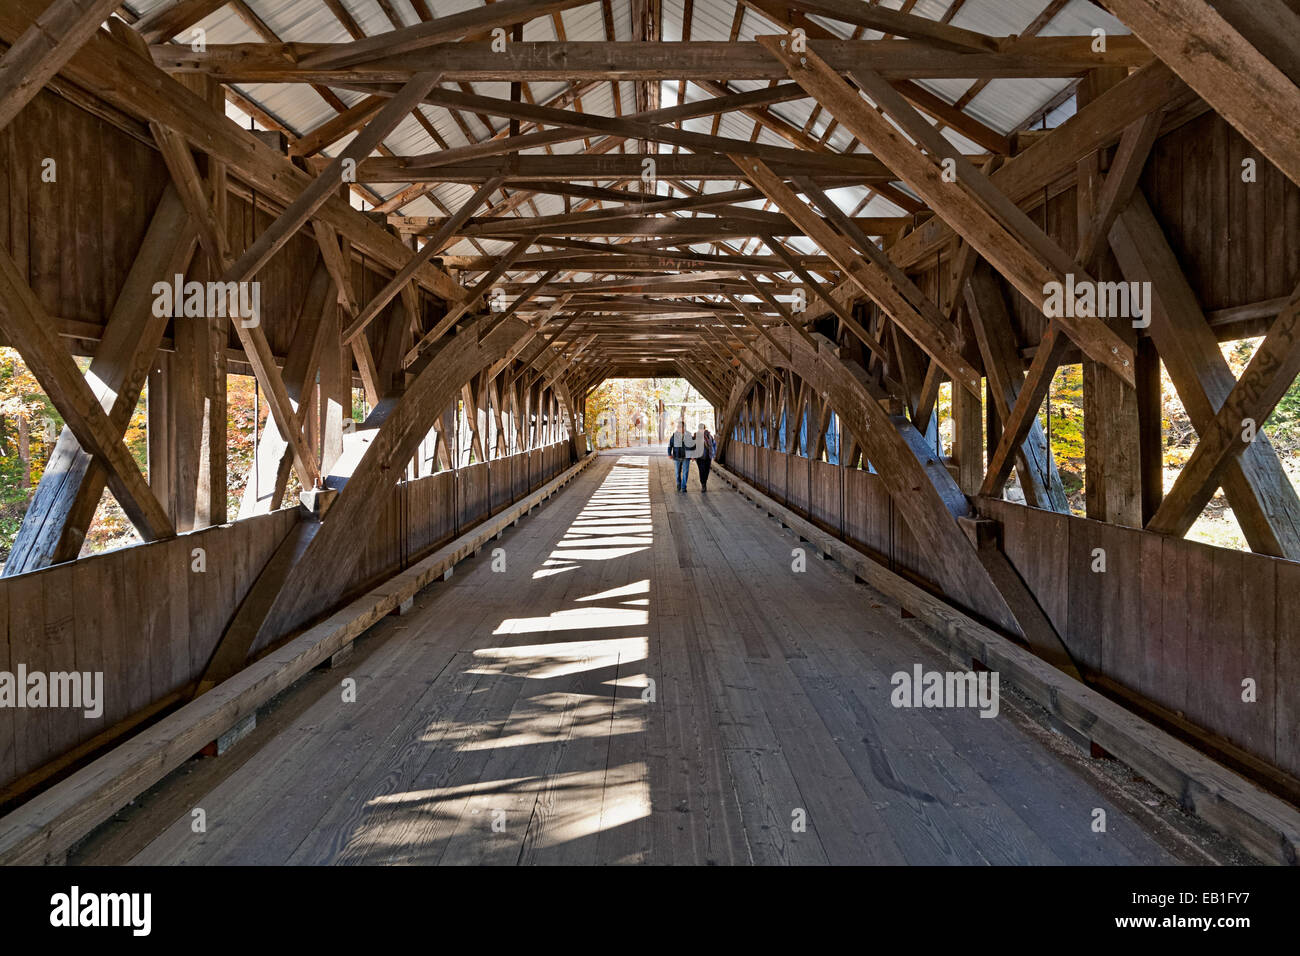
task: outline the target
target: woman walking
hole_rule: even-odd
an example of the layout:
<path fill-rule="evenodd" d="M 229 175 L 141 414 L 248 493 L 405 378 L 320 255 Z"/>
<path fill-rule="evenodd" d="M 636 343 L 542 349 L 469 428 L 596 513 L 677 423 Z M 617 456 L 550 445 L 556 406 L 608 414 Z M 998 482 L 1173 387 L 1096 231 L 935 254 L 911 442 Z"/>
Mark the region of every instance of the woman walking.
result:
<path fill-rule="evenodd" d="M 713 458 L 716 451 L 716 445 L 713 437 L 705 424 L 700 422 L 695 435 L 695 443 L 700 456 L 697 461 L 699 472 L 699 478 L 702 492 L 707 492 L 707 483 Z"/>

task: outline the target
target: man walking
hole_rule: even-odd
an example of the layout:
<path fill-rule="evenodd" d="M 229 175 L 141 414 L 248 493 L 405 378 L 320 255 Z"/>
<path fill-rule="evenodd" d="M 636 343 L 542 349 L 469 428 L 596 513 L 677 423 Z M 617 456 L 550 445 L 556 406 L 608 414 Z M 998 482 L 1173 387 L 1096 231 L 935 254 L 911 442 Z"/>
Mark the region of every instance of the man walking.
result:
<path fill-rule="evenodd" d="M 684 421 L 679 420 L 676 430 L 670 438 L 668 445 L 668 454 L 675 461 L 677 491 L 686 492 L 690 466 L 689 452 L 693 450 L 694 444 L 689 435 L 685 432 Z"/>

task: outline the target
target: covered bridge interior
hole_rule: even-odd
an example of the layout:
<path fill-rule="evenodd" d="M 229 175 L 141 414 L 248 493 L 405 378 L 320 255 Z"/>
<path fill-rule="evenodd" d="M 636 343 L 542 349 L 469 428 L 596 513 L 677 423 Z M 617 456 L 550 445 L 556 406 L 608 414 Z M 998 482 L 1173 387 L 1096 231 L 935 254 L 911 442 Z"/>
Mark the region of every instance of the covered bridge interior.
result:
<path fill-rule="evenodd" d="M 20 355 L 63 422 L 0 579 L 0 862 L 186 862 L 1296 862 L 1300 832 L 1300 497 L 1265 425 L 1300 371 L 1300 5 L 1291 0 L 83 0 L 4 0 L 0 24 L 0 340 Z M 707 495 L 676 494 L 663 448 L 595 454 L 583 427 L 587 395 L 612 377 L 684 377 L 714 408 L 717 477 Z M 1085 488 L 1073 510 L 1040 412 L 1055 374 L 1081 367 Z M 915 670 L 999 675 L 998 713 L 897 703 L 894 678 Z M 228 379 L 251 375 L 268 413 L 237 500 L 227 453 Z M 100 712 L 35 702 L 26 675 L 100 674 Z M 129 518 L 140 544 L 91 556 L 82 545 L 106 493 Z M 1177 480 L 1166 481 L 1161 404 L 1175 393 L 1197 437 Z M 1250 550 L 1205 545 L 1185 536 L 1220 488 Z M 148 463 L 124 440 L 146 394 Z M 1243 371 L 1231 369 L 1220 344 L 1262 337 Z M 197 800 L 211 821 L 200 835 L 188 823 Z"/>

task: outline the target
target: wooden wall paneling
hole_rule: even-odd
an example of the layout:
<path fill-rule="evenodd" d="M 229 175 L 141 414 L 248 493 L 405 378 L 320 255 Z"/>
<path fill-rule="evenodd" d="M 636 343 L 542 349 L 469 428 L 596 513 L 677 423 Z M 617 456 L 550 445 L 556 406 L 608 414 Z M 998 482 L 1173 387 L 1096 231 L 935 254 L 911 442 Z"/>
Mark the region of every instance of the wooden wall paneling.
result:
<path fill-rule="evenodd" d="M 191 613 L 189 632 L 190 674 L 201 674 L 212 654 L 225 621 L 217 622 L 217 617 L 226 610 L 226 603 L 221 592 L 221 580 L 218 566 L 219 556 L 213 553 L 213 545 L 222 529 L 214 528 L 182 536 L 186 546 L 184 554 L 185 561 L 187 598 Z M 203 550 L 203 571 L 194 571 L 195 549 Z"/>
<path fill-rule="evenodd" d="M 1162 616 L 1163 631 L 1160 646 L 1162 682 L 1158 702 L 1172 711 L 1183 712 L 1187 709 L 1189 692 L 1188 681 L 1188 667 L 1196 658 L 1189 658 L 1190 630 L 1198 626 L 1192 617 L 1199 611 L 1189 599 L 1188 587 L 1197 587 L 1193 566 L 1189 567 L 1189 559 L 1195 550 L 1194 544 L 1181 539 L 1165 538 L 1163 542 L 1162 558 L 1164 582 Z"/>
<path fill-rule="evenodd" d="M 887 553 L 890 555 L 891 569 L 902 571 L 919 577 L 920 575 L 914 563 L 913 546 L 909 530 L 898 511 L 891 498 L 888 519 Z"/>
<path fill-rule="evenodd" d="M 1214 187 L 1208 199 L 1215 253 L 1211 258 L 1209 272 L 1203 279 L 1208 285 L 1208 294 L 1202 301 L 1207 307 L 1216 308 L 1230 304 L 1230 247 L 1236 232 L 1231 217 L 1230 194 L 1244 187 L 1241 177 L 1242 171 L 1239 165 L 1234 169 L 1229 152 L 1230 127 L 1224 122 L 1215 122 L 1209 132 L 1211 140 L 1210 150 L 1213 160 L 1212 180 Z"/>
<path fill-rule="evenodd" d="M 134 596 L 135 622 L 140 628 L 138 644 L 133 649 L 145 655 L 147 664 L 145 678 L 140 688 L 131 687 L 140 696 L 133 700 L 132 712 L 144 707 L 170 690 L 171 665 L 170 656 L 170 596 L 168 586 L 165 547 L 129 548 L 131 566 L 124 575 Z"/>
<path fill-rule="evenodd" d="M 846 475 L 846 501 L 850 495 L 860 496 L 862 502 L 858 519 L 863 542 L 888 563 L 890 559 L 889 520 L 889 503 L 877 479 L 865 468 L 849 469 Z"/>
<path fill-rule="evenodd" d="M 796 453 L 785 454 L 786 466 L 787 496 L 791 508 L 803 517 L 808 517 L 811 502 L 810 487 L 810 461 Z"/>
<path fill-rule="evenodd" d="M 827 462 L 813 461 L 811 465 L 811 502 L 810 506 L 811 518 L 813 522 L 839 536 L 843 535 L 844 528 L 843 501 L 843 469 Z"/>
<path fill-rule="evenodd" d="M 32 623 L 40 622 L 39 629 L 47 671 L 70 671 L 75 669 L 76 655 L 76 598 L 69 569 L 64 567 L 57 573 L 40 575 L 42 602 L 41 615 Z M 40 762 L 54 758 L 65 749 L 65 741 L 76 740 L 85 728 L 82 710 L 65 707 L 54 707 L 52 696 L 55 689 L 47 681 L 47 703 L 46 718 L 49 730 L 48 749 Z"/>
<path fill-rule="evenodd" d="M 103 181 L 104 132 L 106 124 L 82 120 L 78 132 L 64 147 L 65 160 L 60 162 L 59 184 L 63 190 L 61 238 L 65 245 L 61 258 L 63 296 L 67 306 L 64 316 L 84 321 L 100 322 L 109 311 L 100 294 L 102 261 L 98 249 L 106 242 L 117 242 L 117 228 L 106 228 L 99 199 L 108 184 Z M 116 186 L 123 192 L 126 182 Z"/>
<path fill-rule="evenodd" d="M 218 610 L 210 624 L 214 630 L 209 658 L 215 653 L 220 640 L 248 589 L 238 581 L 236 571 L 228 557 L 228 543 L 224 535 L 213 533 L 211 537 L 212 548 L 208 552 L 208 574 L 215 572 L 214 590 L 219 596 Z M 199 670 L 200 677 L 204 670 Z M 204 660 L 205 669 L 208 662 Z"/>
<path fill-rule="evenodd" d="M 16 186 L 16 171 L 17 167 L 13 128 L 15 124 L 9 124 L 5 129 L 0 129 L 0 245 L 9 250 L 20 271 L 24 274 L 26 269 L 25 256 L 21 258 L 15 253 L 13 239 L 11 237 L 14 200 Z"/>
<path fill-rule="evenodd" d="M 1300 278 L 1286 273 L 1286 245 L 1300 241 L 1300 234 L 1286 232 L 1286 194 L 1300 189 L 1271 164 L 1266 164 L 1262 167 L 1264 174 L 1262 180 L 1268 191 L 1264 200 L 1265 216 L 1265 230 L 1251 229 L 1252 247 L 1258 244 L 1260 259 L 1266 266 L 1260 285 L 1252 288 L 1252 294 L 1260 299 L 1287 296 L 1300 282 Z"/>
<path fill-rule="evenodd" d="M 138 158 L 136 153 L 123 138 L 119 141 L 113 128 L 101 124 L 100 133 L 103 140 L 99 161 L 104 188 L 94 198 L 99 205 L 98 220 L 103 238 L 93 252 L 99 260 L 99 288 L 97 294 L 103 306 L 95 321 L 106 315 L 116 297 L 130 264 L 127 258 L 129 244 L 133 238 L 138 249 L 140 236 L 131 235 L 139 207 L 144 201 L 148 182 L 137 183 L 131 176 L 129 163 Z M 130 182 L 133 188 L 123 188 Z"/>
<path fill-rule="evenodd" d="M 140 655 L 135 649 L 136 630 L 125 622 L 128 610 L 133 608 L 127 597 L 122 563 L 109 555 L 96 560 L 88 560 L 77 564 L 94 565 L 92 575 L 101 595 L 99 602 L 102 611 L 100 641 L 105 678 L 105 726 L 111 726 L 131 714 L 131 696 L 127 690 L 132 671 Z"/>
<path fill-rule="evenodd" d="M 1182 639 L 1184 664 L 1179 674 L 1170 676 L 1173 681 L 1183 680 L 1186 684 L 1185 701 L 1180 709 L 1193 723 L 1213 727 L 1212 716 L 1222 708 L 1217 692 L 1218 678 L 1213 678 L 1205 672 L 1216 655 L 1224 654 L 1216 627 L 1213 586 L 1213 559 L 1211 550 L 1196 542 L 1182 541 L 1187 547 L 1177 550 L 1182 572 L 1185 576 L 1182 591 L 1177 593 L 1186 610 L 1186 624 Z"/>
<path fill-rule="evenodd" d="M 427 480 L 428 476 L 422 478 L 417 478 L 403 482 L 402 491 L 404 498 L 403 524 L 402 531 L 405 541 L 407 566 L 415 560 L 415 556 L 424 546 L 423 528 L 427 527 L 429 518 L 425 500 L 424 484 Z"/>
<path fill-rule="evenodd" d="M 1245 281 L 1249 297 L 1239 304 L 1254 300 L 1269 298 L 1268 263 L 1274 251 L 1266 246 L 1270 222 L 1276 212 L 1271 201 L 1274 183 L 1271 174 L 1277 171 L 1254 149 L 1250 154 L 1257 157 L 1256 183 L 1245 184 L 1246 219 L 1234 224 L 1234 230 L 1245 250 Z M 1277 294 L 1286 295 L 1290 289 Z M 1207 191 L 1201 200 L 1209 196 Z"/>
<path fill-rule="evenodd" d="M 441 473 L 435 477 L 435 483 L 430 490 L 437 504 L 437 512 L 439 516 L 437 543 L 442 543 L 453 538 L 456 532 L 455 519 L 453 511 L 455 505 L 454 490 L 454 472 L 449 470 Z"/>
<path fill-rule="evenodd" d="M 1162 666 L 1165 631 L 1163 622 L 1164 606 L 1164 540 L 1160 535 L 1142 534 L 1141 541 L 1139 597 L 1141 614 L 1136 641 L 1141 650 L 1140 672 L 1133 685 L 1138 692 L 1152 700 L 1158 700 L 1165 674 Z"/>
<path fill-rule="evenodd" d="M 1213 231 L 1211 216 L 1213 210 L 1209 148 L 1213 137 L 1195 136 L 1185 140 L 1182 157 L 1181 200 L 1172 217 L 1179 225 L 1179 260 L 1200 301 L 1204 302 L 1205 277 L 1212 274 L 1212 258 L 1221 252 L 1211 247 Z"/>
<path fill-rule="evenodd" d="M 350 594 L 377 575 L 385 562 L 386 550 L 393 496 L 391 490 L 386 488 L 383 507 L 377 510 L 361 557 L 352 576 L 345 588 L 346 593 Z"/>
<path fill-rule="evenodd" d="M 1065 631 L 1060 633 L 1079 669 L 1098 670 L 1101 664 L 1101 610 L 1097 603 L 1109 590 L 1108 580 L 1117 570 L 1112 564 L 1112 557 L 1104 533 L 1105 525 L 1099 522 L 1085 520 L 1069 525 L 1068 542 L 1069 565 L 1068 592 L 1069 611 Z M 1106 569 L 1104 573 L 1093 570 L 1095 557 L 1093 552 L 1100 547 L 1106 551 Z"/>
<path fill-rule="evenodd" d="M 1228 169 L 1236 171 L 1235 180 L 1229 191 L 1230 243 L 1220 254 L 1226 253 L 1229 261 L 1227 298 L 1229 304 L 1238 304 L 1250 301 L 1247 279 L 1249 271 L 1247 259 L 1248 252 L 1244 234 L 1248 219 L 1249 191 L 1259 184 L 1246 184 L 1241 181 L 1242 162 L 1250 157 L 1256 161 L 1256 171 L 1258 176 L 1261 157 L 1239 133 L 1232 129 L 1228 134 L 1229 154 Z"/>
<path fill-rule="evenodd" d="M 447 500 L 449 496 L 444 493 L 443 489 L 450 471 L 430 476 L 422 480 L 419 486 L 420 510 L 413 510 L 411 521 L 411 536 L 413 555 L 418 555 L 427 550 L 431 550 L 446 539 L 448 533 L 446 516 Z"/>
<path fill-rule="evenodd" d="M 192 678 L 189 641 L 190 609 L 188 600 L 189 548 L 184 535 L 161 543 L 162 573 L 157 584 L 167 594 L 166 619 L 166 650 L 168 669 L 165 676 L 169 687 L 161 694 L 156 694 L 155 699 L 181 687 Z M 245 526 L 240 535 L 246 538 L 252 529 Z"/>
<path fill-rule="evenodd" d="M 418 560 L 439 544 L 445 537 L 445 516 L 442 488 L 445 483 L 445 477 L 451 472 L 444 472 L 410 482 L 411 507 L 407 517 L 408 553 L 412 561 Z"/>
<path fill-rule="evenodd" d="M 1168 224 L 1166 234 L 1171 244 L 1176 244 L 1175 248 L 1181 249 L 1183 242 L 1181 209 L 1183 200 L 1182 185 L 1183 158 L 1186 151 L 1186 136 L 1188 132 L 1185 127 L 1174 142 L 1158 140 L 1153 150 L 1153 159 L 1149 161 L 1142 181 L 1147 183 L 1148 177 L 1158 199 L 1157 204 L 1152 205 L 1152 210 L 1160 222 Z"/>
<path fill-rule="evenodd" d="M 1201 642 L 1189 664 L 1198 674 L 1198 685 L 1195 697 L 1201 711 L 1199 722 L 1204 726 L 1217 729 L 1226 739 L 1237 740 L 1248 719 L 1240 704 L 1243 636 L 1242 577 L 1243 565 L 1241 552 L 1201 546 L 1195 550 L 1196 572 L 1193 587 L 1211 596 L 1206 609 L 1209 615 L 1208 628 L 1194 630 Z"/>
<path fill-rule="evenodd" d="M 1284 244 L 1283 275 L 1282 286 L 1289 282 L 1300 285 L 1300 189 L 1289 181 L 1285 184 L 1283 204 L 1283 235 L 1287 238 Z"/>
<path fill-rule="evenodd" d="M 478 463 L 458 471 L 457 475 L 460 487 L 458 498 L 460 512 L 459 519 L 461 528 L 468 528 L 486 518 L 489 511 L 487 493 L 487 463 Z M 545 452 L 538 451 L 538 470 L 539 478 L 545 478 Z"/>
<path fill-rule="evenodd" d="M 70 164 L 61 149 L 68 132 L 57 123 L 52 96 L 41 96 L 28 105 L 33 130 L 40 132 L 25 138 L 26 164 L 26 186 L 28 191 L 29 285 L 42 305 L 54 316 L 62 314 L 62 259 L 68 251 L 62 246 L 60 205 L 72 189 Z M 42 182 L 42 163 L 45 158 L 54 158 L 60 164 L 58 183 Z"/>
<path fill-rule="evenodd" d="M 512 483 L 512 500 L 517 500 L 525 496 L 528 491 L 528 473 L 527 468 L 528 460 L 525 452 L 518 452 L 508 457 L 511 463 Z"/>
<path fill-rule="evenodd" d="M 494 514 L 508 506 L 513 500 L 511 475 L 510 470 L 511 466 L 509 458 L 494 458 L 489 464 L 489 479 L 491 510 Z"/>
<path fill-rule="evenodd" d="M 920 541 L 904 519 L 901 511 L 894 507 L 891 516 L 892 535 L 895 565 L 937 588 L 936 581 L 941 580 L 935 569 L 930 549 Z M 959 602 L 963 601 L 963 596 L 955 596 Z"/>
<path fill-rule="evenodd" d="M 28 671 L 51 669 L 41 624 L 44 612 L 42 585 L 39 574 L 15 577 L 7 588 L 11 663 L 15 669 L 24 664 Z M 39 765 L 43 756 L 48 753 L 51 736 L 47 710 L 24 708 L 13 711 L 15 776 L 21 776 Z"/>
<path fill-rule="evenodd" d="M 16 708 L 0 709 L 0 784 L 15 778 L 15 717 L 18 712 Z M 16 671 L 16 662 L 12 656 L 10 642 L 10 625 L 8 609 L 8 590 L 0 587 L 0 671 L 12 673 Z M 0 195 L 6 191 L 6 185 L 0 175 Z M 0 154 L 2 154 L 6 144 L 0 136 Z M 0 214 L 4 211 L 3 200 L 0 200 Z M 4 219 L 0 217 L 0 229 L 4 228 Z"/>
<path fill-rule="evenodd" d="M 121 587 L 121 652 L 120 693 L 124 696 L 122 714 L 129 715 L 147 706 L 153 698 L 153 669 L 155 609 L 158 603 L 153 590 L 158 585 L 151 581 L 144 585 L 152 559 L 147 547 L 135 547 L 112 553 L 101 558 L 109 565 L 106 583 Z"/>
<path fill-rule="evenodd" d="M 1276 566 L 1276 600 L 1275 611 L 1276 647 L 1274 720 L 1275 726 L 1275 761 L 1279 769 L 1300 777 L 1300 695 L 1295 692 L 1300 686 L 1300 564 L 1279 561 Z"/>
<path fill-rule="evenodd" d="M 864 470 L 871 491 L 872 509 L 872 524 L 880 552 L 887 556 L 892 565 L 894 548 L 893 537 L 893 522 L 894 506 L 882 480 L 876 475 Z"/>
<path fill-rule="evenodd" d="M 1142 617 L 1140 605 L 1141 587 L 1142 532 L 1106 524 L 1103 534 L 1107 555 L 1107 574 L 1095 576 L 1100 587 L 1095 602 L 1100 612 L 1100 669 L 1128 688 L 1137 689 L 1143 672 L 1143 636 L 1139 626 Z"/>
<path fill-rule="evenodd" d="M 784 505 L 789 499 L 788 488 L 788 477 L 789 467 L 788 456 L 783 452 L 768 448 L 766 452 L 769 486 L 772 490 L 772 497 Z"/>
<path fill-rule="evenodd" d="M 432 517 L 427 499 L 427 486 L 430 481 L 431 475 L 402 483 L 403 493 L 406 501 L 405 512 L 403 516 L 403 531 L 406 541 L 408 563 L 414 561 L 425 549 Z"/>
<path fill-rule="evenodd" d="M 26 140 L 19 137 L 16 126 L 12 124 L 4 129 L 9 202 L 8 231 L 7 235 L 10 252 L 20 272 L 30 276 L 29 220 L 30 211 L 30 177 L 28 166 L 30 152 Z"/>
<path fill-rule="evenodd" d="M 380 525 L 380 536 L 375 557 L 375 564 L 365 585 L 376 578 L 385 577 L 399 570 L 401 566 L 402 556 L 400 544 L 402 537 L 400 530 L 402 522 L 401 503 L 401 485 L 396 483 L 389 488 L 387 505 L 383 512 Z M 357 588 L 364 586 L 362 582 L 357 582 Z"/>
<path fill-rule="evenodd" d="M 869 489 L 867 488 L 866 473 L 858 469 L 842 468 L 844 475 L 844 534 L 845 540 L 857 547 L 874 552 L 878 551 L 870 534 L 869 519 Z"/>
<path fill-rule="evenodd" d="M 1241 568 L 1240 588 L 1236 599 L 1241 606 L 1240 669 L 1231 706 L 1246 718 L 1237 722 L 1239 736 L 1234 738 L 1244 749 L 1277 763 L 1276 729 L 1278 703 L 1281 696 L 1295 696 L 1300 690 L 1300 683 L 1293 682 L 1281 693 L 1279 666 L 1284 635 L 1279 628 L 1277 610 L 1279 603 L 1278 585 L 1284 563 L 1271 558 L 1240 552 Z M 1252 677 L 1256 685 L 1256 700 L 1253 704 L 1242 701 L 1241 679 Z M 1231 600 L 1226 592 L 1221 598 Z"/>

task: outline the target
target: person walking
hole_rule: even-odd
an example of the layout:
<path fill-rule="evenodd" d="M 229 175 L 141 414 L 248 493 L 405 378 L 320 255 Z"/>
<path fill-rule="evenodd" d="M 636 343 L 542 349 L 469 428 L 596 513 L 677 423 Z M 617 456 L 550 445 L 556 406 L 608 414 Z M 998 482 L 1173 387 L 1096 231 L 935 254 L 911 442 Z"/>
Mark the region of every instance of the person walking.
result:
<path fill-rule="evenodd" d="M 706 425 L 700 422 L 695 435 L 695 443 L 701 454 L 697 460 L 699 472 L 699 479 L 702 492 L 707 492 L 707 483 L 713 458 L 716 451 L 716 445 L 713 438 Z"/>
<path fill-rule="evenodd" d="M 676 474 L 676 485 L 679 492 L 686 492 L 690 466 L 689 452 L 694 450 L 693 436 L 689 435 L 685 430 L 684 421 L 679 420 L 676 430 L 670 438 L 667 451 L 670 457 L 674 459 Z"/>

